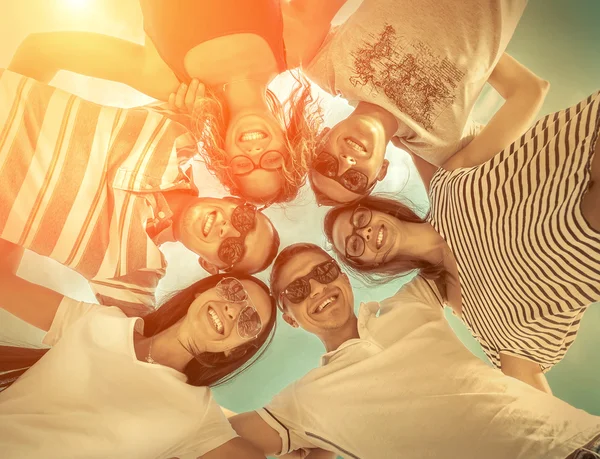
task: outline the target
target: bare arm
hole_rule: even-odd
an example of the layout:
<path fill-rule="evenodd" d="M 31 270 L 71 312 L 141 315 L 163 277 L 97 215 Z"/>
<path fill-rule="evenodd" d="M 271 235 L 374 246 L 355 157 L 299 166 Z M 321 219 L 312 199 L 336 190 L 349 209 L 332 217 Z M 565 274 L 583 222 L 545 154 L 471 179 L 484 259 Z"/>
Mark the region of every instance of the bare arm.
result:
<path fill-rule="evenodd" d="M 397 147 L 405 151 L 410 155 L 417 170 L 421 178 L 427 192 L 429 192 L 430 184 L 432 178 L 435 173 L 438 169 L 438 167 L 429 163 L 422 158 L 415 154 L 408 148 L 406 147 L 398 137 L 392 137 L 392 144 Z"/>
<path fill-rule="evenodd" d="M 259 450 L 266 455 L 272 455 L 280 453 L 282 449 L 282 443 L 279 433 L 268 425 L 256 412 L 247 412 L 228 418 L 231 424 L 238 435 L 251 443 Z"/>
<path fill-rule="evenodd" d="M 493 88 L 505 99 L 504 105 L 500 108 L 481 132 L 464 148 L 458 152 L 443 165 L 445 169 L 451 170 L 461 167 L 469 167 L 478 165 L 488 160 L 511 144 L 527 131 L 536 117 L 543 103 L 549 88 L 549 83 L 537 76 L 505 52 L 497 64 L 488 81 Z"/>
<path fill-rule="evenodd" d="M 241 438 L 235 438 L 202 456 L 201 459 L 237 459 L 241 458 L 250 459 L 265 459 L 265 455 L 261 453 L 248 442 Z"/>
<path fill-rule="evenodd" d="M 63 298 L 61 294 L 47 288 L 34 284 L 20 278 L 16 274 L 24 249 L 0 238 L 0 305 L 3 309 L 36 327 L 46 331 L 50 328 L 57 310 Z"/>
<path fill-rule="evenodd" d="M 289 68 L 294 68 L 310 62 L 318 50 L 330 30 L 331 22 L 341 7 L 345 4 L 347 0 L 281 0 L 284 23 L 284 41 L 286 45 L 286 51 Z"/>
<path fill-rule="evenodd" d="M 177 89 L 178 81 L 165 64 L 155 58 L 150 59 L 149 55 L 155 56 L 151 48 L 114 37 L 96 33 L 68 32 L 31 33 L 19 46 L 9 66 L 9 70 L 48 83 L 61 69 L 93 77 L 124 83 L 152 97 L 166 101 L 171 93 Z"/>

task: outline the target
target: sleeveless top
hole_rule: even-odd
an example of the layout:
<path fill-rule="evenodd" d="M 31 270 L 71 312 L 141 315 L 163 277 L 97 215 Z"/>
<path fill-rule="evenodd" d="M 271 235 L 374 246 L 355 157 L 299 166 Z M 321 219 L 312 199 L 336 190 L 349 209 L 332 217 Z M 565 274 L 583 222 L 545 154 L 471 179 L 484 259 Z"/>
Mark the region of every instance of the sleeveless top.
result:
<path fill-rule="evenodd" d="M 285 71 L 287 67 L 283 34 L 283 21 L 279 0 L 140 0 L 144 21 L 144 30 L 153 42 L 159 54 L 182 82 L 189 82 L 191 79 L 184 67 L 184 58 L 189 50 L 200 44 L 219 37 L 243 33 L 253 33 L 265 39 L 271 49 L 280 73 Z"/>
<path fill-rule="evenodd" d="M 451 247 L 457 261 L 463 296 L 463 320 L 494 364 L 500 367 L 500 352 L 539 363 L 544 372 L 560 361 L 575 339 L 583 314 L 589 305 L 600 300 L 600 234 L 587 223 L 580 210 L 581 200 L 591 181 L 591 165 L 594 149 L 600 130 L 600 93 L 596 93 L 573 107 L 544 117 L 518 140 L 488 161 L 478 166 L 450 171 L 439 169 L 432 179 L 430 192 L 431 206 L 430 222 Z"/>

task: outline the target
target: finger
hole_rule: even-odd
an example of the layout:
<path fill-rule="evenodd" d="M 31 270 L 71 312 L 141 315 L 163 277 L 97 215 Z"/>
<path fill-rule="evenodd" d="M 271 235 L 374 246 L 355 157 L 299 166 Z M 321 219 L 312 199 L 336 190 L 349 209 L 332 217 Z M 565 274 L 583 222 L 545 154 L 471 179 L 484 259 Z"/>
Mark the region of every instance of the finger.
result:
<path fill-rule="evenodd" d="M 184 110 L 185 108 L 185 98 L 187 90 L 187 85 L 183 82 L 178 89 L 176 96 L 176 105 L 178 109 Z"/>
<path fill-rule="evenodd" d="M 205 96 L 205 85 L 199 82 L 198 87 L 198 88 L 196 92 L 196 96 L 194 102 L 194 108 L 193 106 L 194 111 L 199 109 L 203 100 Z"/>
<path fill-rule="evenodd" d="M 193 111 L 194 103 L 196 97 L 196 93 L 199 83 L 198 79 L 193 79 L 191 82 L 188 90 L 185 97 L 185 104 L 188 111 L 191 112 Z"/>
<path fill-rule="evenodd" d="M 168 101 L 169 108 L 174 111 L 177 110 L 176 101 L 175 102 L 176 97 L 175 93 L 171 93 L 169 96 Z"/>

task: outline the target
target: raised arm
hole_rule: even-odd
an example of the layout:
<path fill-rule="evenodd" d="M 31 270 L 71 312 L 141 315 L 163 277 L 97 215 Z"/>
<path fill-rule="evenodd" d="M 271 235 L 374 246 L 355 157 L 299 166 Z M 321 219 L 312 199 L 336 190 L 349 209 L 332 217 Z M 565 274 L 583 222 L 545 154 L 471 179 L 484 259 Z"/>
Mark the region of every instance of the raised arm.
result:
<path fill-rule="evenodd" d="M 252 444 L 253 446 L 266 455 L 274 455 L 282 452 L 282 442 L 279 433 L 268 425 L 256 412 L 247 412 L 228 418 L 231 424 L 238 435 Z"/>
<path fill-rule="evenodd" d="M 347 0 L 281 0 L 284 24 L 284 38 L 289 69 L 294 68 L 310 62 L 330 30 L 331 22 L 341 7 L 345 4 Z"/>
<path fill-rule="evenodd" d="M 16 273 L 23 255 L 24 249 L 7 241 L 0 239 L 0 307 L 19 318 L 42 330 L 48 331 L 54 319 L 57 310 L 63 298 L 63 295 L 52 290 L 29 282 L 18 277 Z"/>
<path fill-rule="evenodd" d="M 488 83 L 505 99 L 504 105 L 500 108 L 483 129 L 467 146 L 458 152 L 442 166 L 446 169 L 451 170 L 461 167 L 469 167 L 478 165 L 488 160 L 514 142 L 528 130 L 538 114 L 548 91 L 550 84 L 536 75 L 505 52 L 489 77 Z"/>
<path fill-rule="evenodd" d="M 166 65 L 155 57 L 155 51 L 152 46 L 145 46 L 117 38 L 96 33 L 66 31 L 66 32 L 31 33 L 19 46 L 8 68 L 17 73 L 34 78 L 46 84 L 62 69 L 93 77 L 124 83 L 152 97 L 162 100 L 167 100 L 170 93 L 177 89 L 178 81 Z"/>

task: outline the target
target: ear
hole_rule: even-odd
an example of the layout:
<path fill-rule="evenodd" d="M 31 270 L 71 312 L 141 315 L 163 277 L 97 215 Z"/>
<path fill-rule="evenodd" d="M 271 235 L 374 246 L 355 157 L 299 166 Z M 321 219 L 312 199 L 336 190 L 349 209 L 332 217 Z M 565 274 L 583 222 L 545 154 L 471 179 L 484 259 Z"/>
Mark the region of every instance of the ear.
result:
<path fill-rule="evenodd" d="M 376 180 L 381 181 L 384 179 L 387 174 L 388 169 L 389 165 L 389 161 L 386 159 L 384 159 L 382 165 L 382 166 L 376 178 Z"/>
<path fill-rule="evenodd" d="M 214 275 L 219 273 L 219 268 L 200 257 L 199 256 L 198 260 L 201 267 L 210 274 Z"/>
<path fill-rule="evenodd" d="M 295 319 L 286 313 L 283 313 L 283 317 L 284 321 L 294 328 L 299 328 L 299 324 L 295 321 Z"/>

